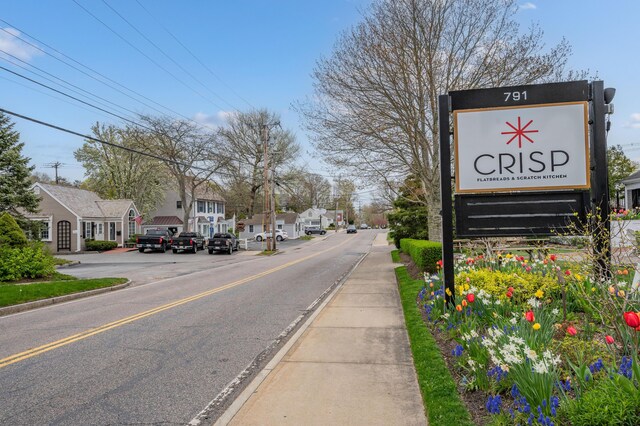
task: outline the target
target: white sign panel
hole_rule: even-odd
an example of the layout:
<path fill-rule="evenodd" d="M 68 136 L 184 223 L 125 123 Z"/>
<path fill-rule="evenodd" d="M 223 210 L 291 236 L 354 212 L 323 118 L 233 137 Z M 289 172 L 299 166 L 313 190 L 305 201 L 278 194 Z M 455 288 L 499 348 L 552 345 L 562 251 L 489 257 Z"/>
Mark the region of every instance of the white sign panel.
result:
<path fill-rule="evenodd" d="M 456 173 L 456 192 L 464 193 L 564 189 L 589 189 L 588 109 L 586 101 L 569 103 L 454 111 L 454 122 Z"/>

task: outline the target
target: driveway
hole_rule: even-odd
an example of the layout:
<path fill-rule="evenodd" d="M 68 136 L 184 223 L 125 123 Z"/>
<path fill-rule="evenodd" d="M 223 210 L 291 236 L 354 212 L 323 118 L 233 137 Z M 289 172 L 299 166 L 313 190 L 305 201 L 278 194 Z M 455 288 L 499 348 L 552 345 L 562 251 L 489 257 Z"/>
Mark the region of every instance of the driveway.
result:
<path fill-rule="evenodd" d="M 61 268 L 59 272 L 82 278 L 125 277 L 130 279 L 134 286 L 164 279 L 177 277 L 204 270 L 211 270 L 214 274 L 216 268 L 250 261 L 254 259 L 258 252 L 266 249 L 266 242 L 249 242 L 249 250 L 240 250 L 232 255 L 221 253 L 208 254 L 207 250 L 199 251 L 195 254 L 187 252 L 172 253 L 170 250 L 165 253 L 153 252 L 148 252 L 141 253 L 137 251 L 72 254 L 55 256 L 64 259 L 81 262 L 79 264 Z M 289 240 L 277 243 L 277 251 L 284 252 L 300 249 L 303 245 L 321 240 L 320 236 L 311 240 Z"/>

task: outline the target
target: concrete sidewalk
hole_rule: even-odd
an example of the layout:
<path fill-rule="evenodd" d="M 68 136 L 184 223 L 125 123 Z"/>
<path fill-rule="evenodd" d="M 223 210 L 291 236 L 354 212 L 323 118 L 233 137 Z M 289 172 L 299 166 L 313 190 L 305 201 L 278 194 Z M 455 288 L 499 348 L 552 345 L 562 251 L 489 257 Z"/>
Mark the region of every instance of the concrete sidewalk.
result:
<path fill-rule="evenodd" d="M 291 346 L 287 348 L 268 365 L 220 418 L 216 425 L 426 425 L 427 423 L 417 381 L 395 279 L 394 268 L 384 234 L 379 234 L 374 242 L 372 250 L 347 280 L 314 314 L 300 330 L 301 336 L 289 342 Z"/>

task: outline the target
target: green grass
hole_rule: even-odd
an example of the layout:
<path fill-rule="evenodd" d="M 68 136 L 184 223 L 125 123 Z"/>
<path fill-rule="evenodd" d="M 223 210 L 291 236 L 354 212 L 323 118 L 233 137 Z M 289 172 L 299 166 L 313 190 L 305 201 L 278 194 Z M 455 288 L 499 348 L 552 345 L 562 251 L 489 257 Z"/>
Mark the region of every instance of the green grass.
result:
<path fill-rule="evenodd" d="M 57 266 L 64 265 L 72 263 L 72 261 L 65 259 L 61 258 L 53 257 L 54 263 Z"/>
<path fill-rule="evenodd" d="M 392 250 L 391 253 L 392 261 L 395 263 L 401 263 L 400 255 L 399 254 L 400 250 Z"/>
<path fill-rule="evenodd" d="M 314 237 L 310 235 L 305 235 L 300 237 L 299 238 L 299 239 L 305 241 L 312 240 Z"/>
<path fill-rule="evenodd" d="M 24 284 L 0 284 L 0 307 L 24 303 L 54 297 L 111 286 L 124 283 L 128 280 L 125 278 L 99 278 L 97 279 L 85 279 L 65 280 Z"/>
<path fill-rule="evenodd" d="M 421 314 L 416 304 L 416 298 L 424 283 L 422 280 L 413 280 L 407 272 L 406 267 L 402 266 L 395 269 L 409 337 L 420 389 L 427 412 L 429 426 L 473 426 L 471 418 L 457 391 L 455 383 L 446 365 L 435 340 L 423 321 Z"/>

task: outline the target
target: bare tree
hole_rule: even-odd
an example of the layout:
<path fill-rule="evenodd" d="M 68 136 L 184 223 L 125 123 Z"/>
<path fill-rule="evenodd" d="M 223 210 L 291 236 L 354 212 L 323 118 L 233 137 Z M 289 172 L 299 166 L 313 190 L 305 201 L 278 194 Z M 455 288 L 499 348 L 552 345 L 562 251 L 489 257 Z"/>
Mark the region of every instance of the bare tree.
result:
<path fill-rule="evenodd" d="M 258 193 L 262 188 L 264 167 L 263 162 L 264 154 L 261 130 L 264 124 L 269 125 L 280 121 L 278 115 L 265 109 L 261 109 L 248 112 L 240 112 L 230 115 L 225 126 L 220 129 L 219 134 L 223 142 L 223 155 L 231 159 L 226 166 L 226 170 L 231 177 L 225 180 L 226 185 L 235 186 L 240 182 L 249 187 L 248 199 L 244 203 L 249 217 L 256 213 L 256 201 Z M 300 149 L 293 132 L 275 126 L 270 132 L 269 149 L 269 169 L 278 171 L 293 163 L 296 159 Z"/>
<path fill-rule="evenodd" d="M 307 129 L 311 131 L 316 150 L 332 165 L 350 171 L 352 175 L 370 183 L 373 179 L 386 183 L 390 188 L 408 174 L 416 176 L 422 188 L 422 201 L 428 209 L 429 238 L 438 241 L 441 237 L 438 126 L 437 108 L 438 96 L 454 90 L 554 81 L 561 78 L 570 50 L 565 40 L 547 51 L 541 41 L 542 31 L 535 26 L 521 34 L 514 17 L 518 10 L 515 0 L 376 0 L 370 12 L 359 25 L 343 34 L 331 56 L 319 60 L 313 73 L 315 96 L 297 107 L 304 117 Z"/>
<path fill-rule="evenodd" d="M 169 173 L 175 180 L 183 208 L 183 222 L 186 230 L 188 226 L 190 213 L 195 199 L 194 195 L 197 188 L 209 185 L 213 179 L 226 163 L 226 158 L 219 155 L 220 151 L 220 143 L 216 134 L 212 132 L 205 132 L 193 122 L 164 117 L 141 116 L 141 119 L 151 131 L 139 129 L 134 136 L 142 147 L 149 152 L 164 158 L 163 162 Z"/>
<path fill-rule="evenodd" d="M 292 168 L 276 180 L 281 191 L 281 204 L 291 210 L 300 212 L 312 207 L 325 207 L 330 208 L 331 204 L 331 183 L 324 177 L 314 173 L 310 173 L 301 168 Z"/>

